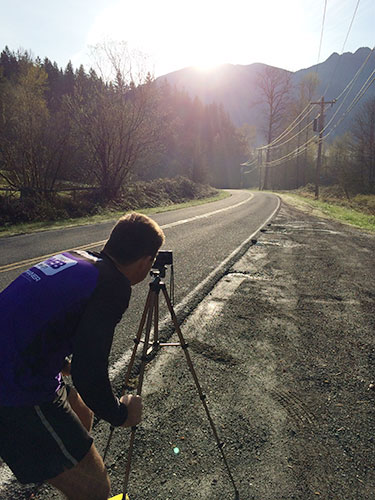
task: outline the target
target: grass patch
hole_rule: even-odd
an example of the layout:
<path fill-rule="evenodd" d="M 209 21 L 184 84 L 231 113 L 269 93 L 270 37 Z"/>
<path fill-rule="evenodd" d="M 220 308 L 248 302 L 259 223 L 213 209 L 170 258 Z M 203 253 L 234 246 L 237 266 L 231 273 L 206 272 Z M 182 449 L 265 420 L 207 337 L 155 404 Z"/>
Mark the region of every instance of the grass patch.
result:
<path fill-rule="evenodd" d="M 43 221 L 23 223 L 5 227 L 0 227 L 0 237 L 11 236 L 41 231 L 71 227 L 114 221 L 115 221 L 127 212 L 123 210 L 104 210 L 99 214 L 89 216 L 53 221 Z M 148 215 L 175 210 L 182 208 L 186 208 L 216 201 L 229 197 L 230 193 L 221 190 L 218 195 L 206 198 L 200 198 L 181 203 L 165 205 L 150 208 L 138 209 L 135 211 Z"/>
<path fill-rule="evenodd" d="M 315 200 L 305 196 L 289 193 L 278 193 L 285 202 L 294 206 L 313 215 L 328 218 L 360 228 L 368 231 L 375 232 L 375 216 L 364 211 L 345 206 L 340 201 L 340 204 L 318 200 Z"/>

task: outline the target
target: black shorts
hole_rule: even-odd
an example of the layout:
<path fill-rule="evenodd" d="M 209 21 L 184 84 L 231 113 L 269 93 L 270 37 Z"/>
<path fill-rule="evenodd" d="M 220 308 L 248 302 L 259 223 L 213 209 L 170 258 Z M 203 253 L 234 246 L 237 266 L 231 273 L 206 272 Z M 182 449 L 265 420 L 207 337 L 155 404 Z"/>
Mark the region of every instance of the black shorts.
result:
<path fill-rule="evenodd" d="M 69 387 L 63 386 L 59 391 L 54 401 L 31 407 L 0 407 L 0 456 L 8 465 L 19 481 L 24 484 L 44 482 L 57 476 L 65 470 L 71 468 L 84 458 L 92 445 L 93 439 L 86 430 L 68 402 L 67 398 Z"/>

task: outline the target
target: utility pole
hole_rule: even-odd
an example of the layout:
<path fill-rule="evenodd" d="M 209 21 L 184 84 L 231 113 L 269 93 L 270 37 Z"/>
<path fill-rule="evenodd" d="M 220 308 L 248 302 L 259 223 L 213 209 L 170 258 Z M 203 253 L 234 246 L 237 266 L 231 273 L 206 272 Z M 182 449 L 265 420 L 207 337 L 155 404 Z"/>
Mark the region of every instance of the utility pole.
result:
<path fill-rule="evenodd" d="M 269 172 L 270 167 L 268 166 L 270 161 L 271 155 L 271 151 L 269 146 L 266 151 L 266 164 L 264 170 L 264 181 L 262 190 L 263 189 L 269 189 L 269 184 L 270 170 Z M 270 136 L 271 138 L 271 134 L 269 132 L 269 139 L 268 143 L 272 142 L 271 141 Z"/>
<path fill-rule="evenodd" d="M 263 190 L 262 189 L 262 163 L 263 159 L 262 154 L 262 149 L 259 149 L 258 152 L 258 160 L 259 178 L 259 191 Z"/>
<path fill-rule="evenodd" d="M 325 101 L 323 95 L 320 102 L 311 102 L 311 104 L 320 104 L 320 113 L 318 123 L 318 127 L 316 130 L 314 122 L 314 131 L 319 131 L 318 146 L 318 150 L 316 170 L 315 183 L 315 199 L 319 198 L 320 174 L 321 170 L 322 154 L 323 132 L 324 128 L 324 117 L 325 105 L 329 104 L 333 105 L 337 100 L 329 101 Z"/>

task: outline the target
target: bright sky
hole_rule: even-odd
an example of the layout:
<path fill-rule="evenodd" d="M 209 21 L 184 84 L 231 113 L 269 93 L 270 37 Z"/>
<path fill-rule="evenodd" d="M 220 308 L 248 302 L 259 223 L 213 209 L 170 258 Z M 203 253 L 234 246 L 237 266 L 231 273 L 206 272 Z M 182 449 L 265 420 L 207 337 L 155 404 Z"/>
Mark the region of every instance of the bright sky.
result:
<path fill-rule="evenodd" d="M 90 66 L 89 47 L 106 39 L 127 41 L 131 48 L 141 50 L 149 56 L 149 69 L 157 76 L 189 66 L 209 67 L 219 63 L 246 64 L 261 62 L 293 71 L 311 66 L 328 58 L 332 52 L 341 52 L 356 7 L 359 1 L 358 10 L 344 50 L 353 52 L 364 45 L 371 48 L 375 45 L 375 0 L 106 0 L 0 0 L 0 51 L 7 45 L 11 50 L 24 49 L 31 50 L 34 56 L 47 57 L 64 68 L 70 59 L 76 69 L 81 63 Z M 319 57 L 319 48 L 325 1 L 327 6 L 321 52 Z"/>

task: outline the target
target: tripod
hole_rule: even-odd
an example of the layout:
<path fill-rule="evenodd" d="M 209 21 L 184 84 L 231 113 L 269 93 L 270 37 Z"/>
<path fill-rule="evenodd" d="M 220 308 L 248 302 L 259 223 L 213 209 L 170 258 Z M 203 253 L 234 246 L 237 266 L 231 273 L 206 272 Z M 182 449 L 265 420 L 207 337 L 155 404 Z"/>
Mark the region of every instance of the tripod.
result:
<path fill-rule="evenodd" d="M 129 382 L 139 344 L 143 341 L 143 346 L 141 358 L 141 363 L 137 387 L 137 395 L 141 395 L 143 383 L 145 367 L 148 358 L 151 353 L 161 347 L 180 346 L 184 353 L 188 367 L 190 371 L 210 425 L 219 450 L 235 492 L 235 500 L 239 500 L 239 493 L 230 469 L 223 449 L 224 443 L 220 441 L 215 425 L 211 417 L 206 401 L 206 397 L 203 393 L 189 354 L 188 345 L 185 341 L 183 336 L 169 295 L 165 284 L 161 278 L 165 276 L 165 265 L 157 270 L 152 269 L 151 273 L 152 279 L 149 285 L 149 290 L 136 338 L 134 340 L 134 346 L 125 379 L 123 394 Z M 159 299 L 160 291 L 162 291 L 164 297 L 175 329 L 179 339 L 179 343 L 161 343 L 159 340 Z M 131 431 L 123 488 L 123 499 L 126 498 L 129 477 L 136 430 L 136 425 L 130 429 Z M 109 446 L 114 428 L 111 426 L 110 433 L 103 458 L 105 459 Z M 150 342 L 152 323 L 154 327 L 154 332 L 153 340 Z M 145 340 L 141 341 L 141 336 L 146 323 L 144 339 Z"/>

